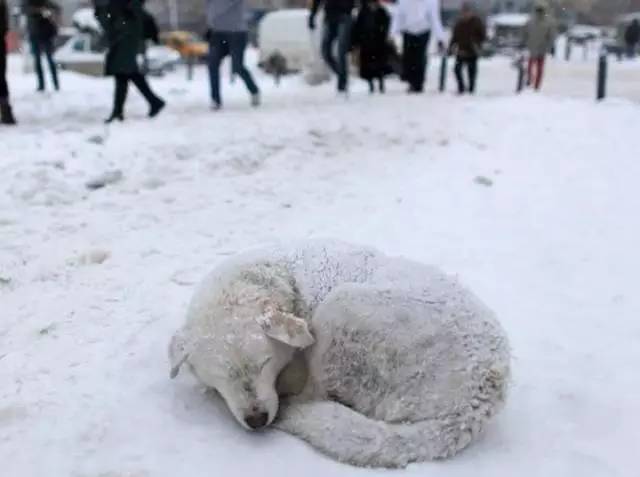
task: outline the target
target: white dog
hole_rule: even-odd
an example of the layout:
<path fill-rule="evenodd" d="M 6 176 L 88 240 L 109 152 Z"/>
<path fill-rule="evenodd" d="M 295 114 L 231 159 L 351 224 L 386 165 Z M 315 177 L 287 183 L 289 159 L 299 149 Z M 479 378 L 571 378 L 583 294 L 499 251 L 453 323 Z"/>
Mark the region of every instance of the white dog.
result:
<path fill-rule="evenodd" d="M 507 338 L 490 310 L 468 291 L 436 269 L 400 258 L 389 258 L 376 251 L 338 242 L 310 241 L 287 248 L 264 249 L 240 255 L 217 268 L 204 282 L 191 303 L 186 324 L 173 338 L 170 345 L 171 374 L 174 378 L 185 363 L 201 383 L 218 391 L 239 423 L 247 429 L 260 429 L 272 423 L 277 427 L 302 438 L 323 452 L 343 462 L 361 466 L 402 467 L 411 462 L 450 457 L 464 448 L 481 432 L 490 418 L 502 407 L 508 386 L 510 358 Z"/>

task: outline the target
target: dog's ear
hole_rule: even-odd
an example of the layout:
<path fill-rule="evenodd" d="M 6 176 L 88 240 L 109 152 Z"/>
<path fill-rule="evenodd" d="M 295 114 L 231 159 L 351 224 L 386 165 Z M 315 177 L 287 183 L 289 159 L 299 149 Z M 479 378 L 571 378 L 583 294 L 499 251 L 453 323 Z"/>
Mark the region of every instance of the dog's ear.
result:
<path fill-rule="evenodd" d="M 290 313 L 279 311 L 269 307 L 265 311 L 257 320 L 265 333 L 269 337 L 293 347 L 302 349 L 311 346 L 315 341 L 305 320 Z"/>
<path fill-rule="evenodd" d="M 182 365 L 189 358 L 189 352 L 186 339 L 183 330 L 178 330 L 171 339 L 169 346 L 170 370 L 170 378 L 174 379 L 178 374 Z"/>

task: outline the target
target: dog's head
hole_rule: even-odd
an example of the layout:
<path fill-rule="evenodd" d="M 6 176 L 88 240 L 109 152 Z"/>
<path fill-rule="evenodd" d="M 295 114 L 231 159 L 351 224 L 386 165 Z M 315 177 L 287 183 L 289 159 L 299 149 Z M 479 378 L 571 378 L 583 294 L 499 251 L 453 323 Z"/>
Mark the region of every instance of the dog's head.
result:
<path fill-rule="evenodd" d="M 305 320 L 267 304 L 259 316 L 246 316 L 247 310 L 240 308 L 223 311 L 229 316 L 213 320 L 207 330 L 182 330 L 172 337 L 169 349 L 172 379 L 177 375 L 182 365 L 186 363 L 196 378 L 206 386 L 215 389 L 222 396 L 235 419 L 245 428 L 251 430 L 260 429 L 272 423 L 278 411 L 279 401 L 276 389 L 276 380 L 283 369 L 291 360 L 296 350 L 306 348 L 314 343 L 314 339 Z"/>

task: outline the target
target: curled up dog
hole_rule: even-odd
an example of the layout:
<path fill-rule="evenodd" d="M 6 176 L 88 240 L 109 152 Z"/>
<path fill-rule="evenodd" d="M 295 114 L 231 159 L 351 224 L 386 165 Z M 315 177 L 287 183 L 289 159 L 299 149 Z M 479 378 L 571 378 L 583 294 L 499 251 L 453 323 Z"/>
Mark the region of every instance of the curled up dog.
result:
<path fill-rule="evenodd" d="M 339 242 L 307 241 L 289 246 L 258 250 L 235 257 L 218 267 L 206 278 L 192 300 L 185 325 L 175 334 L 170 343 L 171 376 L 175 378 L 181 367 L 188 367 L 199 382 L 218 391 L 239 424 L 250 431 L 272 425 L 305 440 L 325 454 L 348 464 L 373 467 L 405 467 L 407 463 L 451 457 L 469 445 L 504 404 L 510 373 L 510 354 L 506 335 L 490 310 L 465 288 L 435 268 L 401 258 L 388 257 L 374 250 Z"/>

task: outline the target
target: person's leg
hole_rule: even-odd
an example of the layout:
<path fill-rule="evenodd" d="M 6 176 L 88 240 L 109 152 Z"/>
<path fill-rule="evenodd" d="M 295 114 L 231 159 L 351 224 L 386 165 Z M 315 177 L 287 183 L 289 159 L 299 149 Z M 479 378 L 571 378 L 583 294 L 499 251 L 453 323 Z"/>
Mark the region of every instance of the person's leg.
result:
<path fill-rule="evenodd" d="M 533 83 L 534 77 L 533 79 L 534 71 L 534 64 L 535 62 L 534 58 L 530 56 L 528 60 L 527 71 L 527 80 L 526 84 L 530 87 Z"/>
<path fill-rule="evenodd" d="M 34 61 L 34 65 L 38 83 L 38 91 L 44 91 L 45 87 L 43 71 L 42 67 L 41 54 L 41 50 L 39 42 L 36 38 L 31 38 L 30 41 L 31 50 Z"/>
<path fill-rule="evenodd" d="M 165 107 L 165 102 L 152 91 L 145 77 L 140 73 L 136 73 L 129 76 L 130 79 L 145 98 L 150 105 L 149 117 L 154 117 Z"/>
<path fill-rule="evenodd" d="M 467 65 L 469 77 L 469 91 L 471 94 L 475 93 L 476 87 L 478 67 L 477 68 L 478 62 L 478 57 L 473 57 L 468 59 Z"/>
<path fill-rule="evenodd" d="M 53 55 L 54 46 L 52 39 L 43 43 L 43 51 L 44 51 L 51 75 L 54 88 L 57 92 L 59 89 L 59 83 L 57 70 L 57 66 L 54 60 Z"/>
<path fill-rule="evenodd" d="M 426 75 L 426 70 L 428 65 L 427 50 L 430 38 L 430 33 L 428 32 L 419 36 L 418 39 L 416 55 L 417 64 L 416 81 L 416 90 L 419 92 L 423 92 Z"/>
<path fill-rule="evenodd" d="M 124 105 L 126 100 L 128 89 L 128 76 L 126 75 L 118 74 L 114 76 L 115 83 L 113 109 L 111 115 L 105 122 L 109 123 L 117 119 L 121 121 L 124 119 Z"/>
<path fill-rule="evenodd" d="M 403 75 L 404 79 L 409 85 L 411 91 L 415 91 L 416 63 L 416 36 L 404 32 L 403 37 L 402 61 L 403 67 Z"/>
<path fill-rule="evenodd" d="M 375 92 L 375 88 L 374 81 L 373 79 L 368 79 L 367 81 L 368 83 L 370 95 L 371 94 Z"/>
<path fill-rule="evenodd" d="M 222 103 L 220 93 L 220 64 L 225 55 L 225 50 L 228 46 L 225 42 L 224 35 L 212 31 L 209 38 L 209 46 L 208 65 L 210 84 L 210 92 L 211 98 L 215 107 L 220 107 Z"/>
<path fill-rule="evenodd" d="M 537 70 L 536 74 L 535 87 L 536 90 L 540 90 L 542 83 L 544 72 L 545 57 L 539 57 L 541 58 L 537 58 L 536 63 L 537 68 L 535 69 Z"/>
<path fill-rule="evenodd" d="M 259 94 L 259 89 L 254 80 L 251 74 L 246 67 L 244 63 L 244 55 L 248 39 L 248 34 L 245 32 L 229 33 L 229 43 L 233 72 L 241 77 L 250 93 L 254 97 Z"/>
<path fill-rule="evenodd" d="M 458 94 L 463 94 L 465 91 L 465 87 L 463 75 L 463 61 L 461 57 L 457 57 L 456 62 L 454 68 L 454 72 L 457 83 L 458 89 Z"/>
<path fill-rule="evenodd" d="M 0 38 L 0 100 L 4 99 L 8 101 L 9 93 L 8 86 L 6 78 L 6 58 L 7 54 L 6 49 L 6 44 L 4 38 Z"/>
<path fill-rule="evenodd" d="M 385 93 L 385 80 L 384 76 L 380 76 L 379 79 L 379 89 L 380 93 Z"/>
<path fill-rule="evenodd" d="M 338 34 L 338 22 L 334 19 L 325 19 L 323 27 L 323 35 L 321 49 L 321 53 L 324 60 L 333 72 L 337 75 L 339 74 L 339 69 L 333 54 L 333 46 Z"/>
<path fill-rule="evenodd" d="M 337 38 L 338 44 L 338 91 L 342 92 L 347 91 L 348 86 L 349 68 L 349 64 L 348 60 L 351 41 L 352 19 L 350 15 L 343 15 L 340 20 L 338 26 L 338 34 Z"/>
<path fill-rule="evenodd" d="M 6 46 L 4 38 L 0 38 L 0 123 L 6 125 L 13 125 L 17 123 L 13 115 L 9 100 L 9 94 L 8 85 L 6 79 Z"/>

